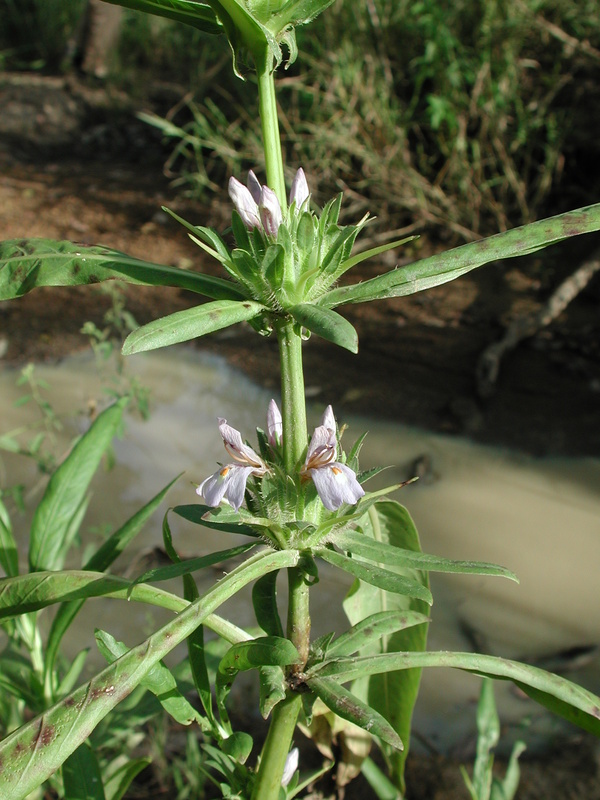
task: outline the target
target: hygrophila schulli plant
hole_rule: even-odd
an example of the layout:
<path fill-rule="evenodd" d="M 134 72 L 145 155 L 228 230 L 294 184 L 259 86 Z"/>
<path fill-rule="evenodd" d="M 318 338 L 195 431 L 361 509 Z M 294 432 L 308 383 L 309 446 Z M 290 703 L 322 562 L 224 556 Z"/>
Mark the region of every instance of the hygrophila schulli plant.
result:
<path fill-rule="evenodd" d="M 110 565 L 139 529 L 139 518 L 118 530 L 81 570 L 63 570 L 63 552 L 83 513 L 82 467 L 91 452 L 97 454 L 114 431 L 123 401 L 106 410 L 55 474 L 36 513 L 31 532 L 28 574 L 20 574 L 9 517 L 0 513 L 3 579 L 0 585 L 0 611 L 9 634 L 43 607 L 60 604 L 47 644 L 37 643 L 38 673 L 50 651 L 52 665 L 63 633 L 87 597 L 103 595 L 133 599 L 172 609 L 176 617 L 133 648 L 98 630 L 97 642 L 109 665 L 78 689 L 50 671 L 34 717 L 9 733 L 0 745 L 0 791 L 14 800 L 24 798 L 62 766 L 64 797 L 73 795 L 73 758 L 100 775 L 96 797 L 122 797 L 130 774 L 123 774 L 119 790 L 104 791 L 95 753 L 87 744 L 104 719 L 139 686 L 151 692 L 178 721 L 198 724 L 207 740 L 204 749 L 223 796 L 265 800 L 296 796 L 312 777 L 298 772 L 293 737 L 298 724 L 309 731 L 317 699 L 338 717 L 363 729 L 382 749 L 390 778 L 364 764 L 378 796 L 404 792 L 403 771 L 422 666 L 449 666 L 513 682 L 538 701 L 592 732 L 600 735 L 600 699 L 564 679 L 524 664 L 471 653 L 426 652 L 426 633 L 432 599 L 426 574 L 432 570 L 514 577 L 508 570 L 489 564 L 453 561 L 421 553 L 416 529 L 406 510 L 388 496 L 399 486 L 368 492 L 370 474 L 359 471 L 360 439 L 344 452 L 340 429 L 330 406 L 310 438 L 307 431 L 301 342 L 311 332 L 353 352 L 358 348 L 356 330 L 335 310 L 338 306 L 413 293 L 445 282 L 490 261 L 526 254 L 568 237 L 600 229 L 600 203 L 433 256 L 360 283 L 337 284 L 356 264 L 402 244 L 402 240 L 354 254 L 354 245 L 368 218 L 346 226 L 339 225 L 340 196 L 316 210 L 302 169 L 297 170 L 287 199 L 275 101 L 275 73 L 284 58 L 296 58 L 294 26 L 310 22 L 333 0 L 214 0 L 206 4 L 184 0 L 125 0 L 124 5 L 167 16 L 228 38 L 236 71 L 251 63 L 257 75 L 266 178 L 263 184 L 250 172 L 247 186 L 231 178 L 233 248 L 213 230 L 180 220 L 200 247 L 223 265 L 225 279 L 149 263 L 106 248 L 43 240 L 12 241 L 1 244 L 0 298 L 10 299 L 42 285 L 75 285 L 112 279 L 185 288 L 212 300 L 145 325 L 128 335 L 122 351 L 133 353 L 190 340 L 245 320 L 261 334 L 278 338 L 281 372 L 281 409 L 273 402 L 267 411 L 267 431 L 258 430 L 256 450 L 222 417 L 217 422 L 229 459 L 196 488 L 203 502 L 174 508 L 174 513 L 195 524 L 246 537 L 243 544 L 197 559 L 181 561 L 173 544 L 167 515 L 163 524 L 165 547 L 174 563 L 130 581 L 107 574 Z M 323 560 L 356 579 L 344 606 L 352 627 L 311 640 L 309 598 Z M 271 721 L 262 752 L 252 755 L 251 736 L 233 729 L 225 700 L 238 671 L 259 670 L 261 713 Z M 255 617 L 264 635 L 255 636 L 215 614 L 222 602 L 252 582 Z M 177 670 L 169 670 L 161 660 L 184 640 L 188 643 L 188 668 L 200 702 L 200 712 L 185 699 Z M 200 595 L 192 575 L 204 567 L 242 554 L 246 559 Z M 211 681 L 202 627 L 207 626 L 229 644 Z M 276 579 L 279 571 L 287 570 L 288 608 L 285 626 L 277 606 Z M 149 584 L 182 575 L 184 598 Z M 395 692 L 383 692 L 381 681 L 393 682 Z"/>

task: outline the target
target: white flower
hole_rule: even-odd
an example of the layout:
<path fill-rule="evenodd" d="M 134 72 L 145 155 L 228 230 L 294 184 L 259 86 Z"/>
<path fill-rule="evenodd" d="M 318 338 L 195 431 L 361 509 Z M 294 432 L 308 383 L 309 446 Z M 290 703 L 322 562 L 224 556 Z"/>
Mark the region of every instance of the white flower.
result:
<path fill-rule="evenodd" d="M 269 444 L 273 447 L 277 447 L 282 444 L 283 425 L 281 413 L 276 402 L 272 399 L 269 404 L 267 415 L 267 433 Z"/>
<path fill-rule="evenodd" d="M 365 493 L 359 483 L 353 470 L 346 465 L 335 460 L 337 447 L 335 422 L 332 407 L 328 406 L 324 414 L 320 425 L 315 429 L 309 445 L 305 462 L 301 473 L 303 477 L 312 479 L 320 499 L 325 507 L 331 511 L 337 510 L 343 503 L 354 505 Z"/>
<path fill-rule="evenodd" d="M 208 506 L 217 507 L 224 498 L 237 512 L 243 503 L 247 480 L 251 474 L 261 478 L 268 470 L 266 464 L 254 450 L 243 442 L 240 432 L 228 425 L 226 419 L 218 418 L 219 428 L 225 448 L 235 463 L 228 464 L 218 470 L 201 484 L 196 490 L 197 494 L 202 496 Z"/>
<path fill-rule="evenodd" d="M 283 219 L 283 215 L 280 203 L 274 191 L 267 186 L 261 185 L 254 172 L 250 170 L 248 174 L 247 187 L 232 176 L 229 181 L 229 194 L 245 226 L 250 230 L 257 228 L 263 230 L 268 236 L 276 238 L 279 227 Z M 309 190 L 304 171 L 300 168 L 296 172 L 290 192 L 289 202 L 299 209 L 309 199 Z"/>
<path fill-rule="evenodd" d="M 297 747 L 294 747 L 289 753 L 286 759 L 285 765 L 281 782 L 281 786 L 286 787 L 290 782 L 294 774 L 298 768 L 299 758 L 299 751 Z"/>

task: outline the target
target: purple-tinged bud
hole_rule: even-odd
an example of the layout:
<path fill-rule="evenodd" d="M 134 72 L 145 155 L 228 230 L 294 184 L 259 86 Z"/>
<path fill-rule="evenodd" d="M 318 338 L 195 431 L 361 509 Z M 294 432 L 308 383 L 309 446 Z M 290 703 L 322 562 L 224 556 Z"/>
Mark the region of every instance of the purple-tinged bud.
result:
<path fill-rule="evenodd" d="M 269 404 L 267 415 L 267 432 L 269 444 L 273 447 L 277 447 L 281 445 L 283 432 L 283 425 L 281 412 L 274 399 L 272 399 Z"/>
<path fill-rule="evenodd" d="M 231 176 L 228 187 L 229 194 L 244 224 L 248 229 L 261 228 L 261 219 L 258 206 L 252 196 L 251 191 L 235 178 Z"/>
<path fill-rule="evenodd" d="M 257 205 L 259 204 L 260 200 L 261 191 L 262 187 L 255 174 L 251 169 L 248 174 L 247 183 L 248 188 L 253 198 Z"/>
<path fill-rule="evenodd" d="M 290 204 L 295 203 L 297 208 L 301 207 L 309 197 L 309 190 L 305 174 L 302 168 L 299 168 L 296 173 L 290 191 Z"/>
<path fill-rule="evenodd" d="M 265 185 L 261 190 L 260 202 L 258 206 L 263 227 L 268 236 L 276 237 L 280 225 L 282 221 L 282 213 L 280 204 L 275 192 Z"/>

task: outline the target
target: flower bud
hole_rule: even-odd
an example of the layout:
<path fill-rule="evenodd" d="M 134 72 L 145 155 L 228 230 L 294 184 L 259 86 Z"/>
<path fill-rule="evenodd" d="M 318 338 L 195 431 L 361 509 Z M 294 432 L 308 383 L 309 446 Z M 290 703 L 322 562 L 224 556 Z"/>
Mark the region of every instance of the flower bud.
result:
<path fill-rule="evenodd" d="M 296 208 L 300 208 L 309 196 L 309 190 L 305 174 L 302 168 L 299 168 L 296 173 L 291 187 L 289 200 L 291 206 L 295 201 Z"/>
<path fill-rule="evenodd" d="M 260 202 L 258 206 L 263 227 L 268 236 L 276 237 L 280 225 L 282 221 L 282 212 L 280 204 L 275 192 L 265 185 L 261 189 Z"/>
<path fill-rule="evenodd" d="M 261 219 L 257 203 L 253 198 L 250 190 L 235 178 L 231 176 L 228 187 L 229 194 L 245 226 L 250 229 L 261 227 Z"/>

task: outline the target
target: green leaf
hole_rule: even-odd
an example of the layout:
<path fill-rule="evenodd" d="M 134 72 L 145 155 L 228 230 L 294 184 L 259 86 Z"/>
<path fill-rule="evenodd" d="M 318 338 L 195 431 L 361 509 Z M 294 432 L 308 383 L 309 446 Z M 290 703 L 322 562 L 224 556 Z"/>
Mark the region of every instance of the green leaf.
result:
<path fill-rule="evenodd" d="M 198 723 L 203 730 L 209 730 L 210 726 L 182 694 L 172 673 L 162 662 L 158 662 L 147 672 L 140 685 L 147 689 L 155 695 L 164 709 L 177 723 L 186 726 L 194 722 Z M 118 641 L 105 631 L 97 630 L 95 636 L 98 647 L 104 658 L 110 663 L 127 654 L 130 649 L 122 642 Z"/>
<path fill-rule="evenodd" d="M 223 30 L 211 7 L 196 0 L 106 0 L 106 2 L 143 12 L 159 16 L 190 25 L 210 34 L 221 34 Z"/>
<path fill-rule="evenodd" d="M 401 752 L 382 744 L 388 762 L 393 782 L 404 791 L 404 769 L 410 746 L 412 716 L 420 685 L 421 671 L 416 669 L 384 673 L 363 678 L 353 683 L 352 690 L 388 719 L 405 744 L 405 749 Z M 389 560 L 391 550 L 417 556 L 421 555 L 418 533 L 408 512 L 396 501 L 378 501 L 361 520 L 362 532 L 361 539 L 370 544 L 385 547 L 385 558 L 381 564 L 428 588 L 428 575 L 409 562 L 399 565 Z M 353 586 L 344 602 L 344 609 L 350 621 L 357 624 L 367 615 L 377 613 L 393 613 L 398 615 L 419 614 L 425 617 L 428 607 L 422 600 L 389 593 L 363 583 L 358 583 Z M 409 627 L 373 640 L 361 650 L 361 656 L 402 650 L 423 651 L 426 647 L 428 623 Z"/>
<path fill-rule="evenodd" d="M 518 228 L 432 256 L 358 284 L 336 288 L 319 298 L 319 303 L 330 308 L 341 304 L 363 302 L 390 297 L 407 295 L 448 282 L 480 266 L 495 261 L 530 254 L 569 237 L 600 230 L 600 204 L 595 204 Z"/>
<path fill-rule="evenodd" d="M 265 311 L 265 307 L 261 304 L 253 301 L 243 301 L 221 300 L 200 305 L 193 308 L 179 311 L 149 323 L 132 332 L 126 339 L 122 349 L 123 354 L 127 355 L 159 348 L 191 340 L 253 318 Z"/>
<path fill-rule="evenodd" d="M 351 655 L 361 649 L 376 643 L 380 645 L 381 639 L 401 630 L 429 622 L 429 617 L 421 613 L 414 611 L 393 610 L 376 612 L 360 620 L 348 631 L 340 636 L 330 644 L 327 650 L 327 659 Z"/>
<path fill-rule="evenodd" d="M 76 749 L 63 765 L 62 770 L 65 800 L 106 800 L 105 796 L 100 768 L 95 754 L 88 744 L 84 743 Z"/>
<path fill-rule="evenodd" d="M 290 25 L 294 26 L 309 23 L 334 2 L 334 0 L 289 0 L 283 6 L 280 12 L 275 15 L 273 21 L 266 24 L 274 30 L 280 31 Z"/>
<path fill-rule="evenodd" d="M 18 575 L 19 570 L 18 559 L 18 554 L 15 540 L 12 531 L 12 527 L 10 518 L 5 506 L 0 498 L 0 565 L 5 572 L 7 576 L 12 577 Z"/>
<path fill-rule="evenodd" d="M 77 442 L 66 459 L 53 474 L 35 513 L 31 528 L 29 559 L 31 572 L 56 569 L 61 565 L 66 554 L 64 548 L 71 522 L 76 515 L 103 455 L 109 446 L 121 423 L 122 415 L 127 403 L 125 398 L 109 407 L 98 416 L 89 429 Z"/>
<path fill-rule="evenodd" d="M 141 575 L 131 582 L 131 590 L 137 585 L 143 583 L 164 581 L 187 575 L 191 573 L 236 557 L 245 553 L 256 546 L 257 542 L 252 542 L 222 551 L 216 551 L 207 555 L 182 561 L 163 567 L 150 570 Z"/>
<path fill-rule="evenodd" d="M 56 241 L 45 239 L 25 239 L 21 240 L 8 240 L 0 243 L 0 300 L 18 297 L 39 286 L 69 286 L 91 284 L 113 279 L 139 285 L 170 286 L 189 290 L 216 299 L 243 300 L 244 296 L 234 284 L 221 278 L 140 260 L 103 246 L 85 246 L 66 241 Z"/>
<path fill-rule="evenodd" d="M 215 508 L 200 504 L 193 504 L 189 505 L 176 506 L 172 511 L 188 521 L 205 527 L 222 531 L 255 537 L 258 536 L 257 532 L 248 525 L 241 522 L 239 514 L 231 508 L 227 508 L 223 506 Z"/>
<path fill-rule="evenodd" d="M 139 758 L 141 759 L 129 760 L 113 773 L 105 782 L 105 790 L 106 800 L 122 800 L 125 796 L 132 782 L 140 772 L 152 763 L 151 758 Z"/>
<path fill-rule="evenodd" d="M 431 594 L 427 588 L 417 581 L 407 578 L 402 575 L 372 564 L 348 557 L 328 548 L 323 548 L 316 551 L 316 555 L 331 564 L 347 572 L 365 582 L 390 592 L 420 599 L 431 605 L 433 601 Z"/>
<path fill-rule="evenodd" d="M 223 724 L 229 725 L 229 721 L 225 703 L 228 694 L 232 683 L 239 672 L 264 667 L 284 667 L 298 662 L 299 654 L 292 642 L 288 639 L 276 636 L 265 636 L 247 642 L 243 642 L 233 645 L 227 652 L 220 662 L 217 673 L 215 690 L 217 703 Z"/>
<path fill-rule="evenodd" d="M 284 633 L 277 605 L 277 573 L 272 572 L 260 578 L 254 585 L 252 592 L 252 599 L 257 622 L 267 635 L 279 637 L 283 637 Z"/>
<path fill-rule="evenodd" d="M 327 340 L 354 353 L 358 353 L 358 335 L 353 326 L 343 317 L 330 309 L 312 304 L 308 303 L 296 305 L 288 309 L 289 312 L 299 324 Z"/>
<path fill-rule="evenodd" d="M 399 750 L 403 748 L 403 742 L 390 724 L 379 713 L 332 679 L 319 676 L 311 676 L 307 681 L 307 685 L 324 702 L 326 706 L 341 718 L 349 721 L 373 735 L 377 736 L 392 747 Z"/>
<path fill-rule="evenodd" d="M 360 263 L 390 250 L 395 249 L 419 238 L 418 234 L 407 237 L 374 247 L 368 250 L 357 253 L 340 264 L 337 277 L 339 277 L 347 271 Z"/>
<path fill-rule="evenodd" d="M 28 722 L 0 742 L 0 763 L 11 767 L 0 771 L 0 796 L 9 797 L 13 800 L 25 800 L 35 788 L 48 778 L 89 735 L 103 718 L 137 686 L 154 665 L 160 661 L 188 636 L 199 625 L 207 622 L 209 616 L 224 602 L 248 584 L 269 571 L 291 567 L 297 564 L 300 555 L 294 551 L 271 551 L 265 550 L 228 574 L 154 634 L 96 675 L 90 681 L 34 719 Z M 36 758 L 32 760 L 31 753 L 35 748 Z"/>
<path fill-rule="evenodd" d="M 445 652 L 397 652 L 371 656 L 347 658 L 325 662 L 309 671 L 307 679 L 317 674 L 321 677 L 331 677 L 343 684 L 365 675 L 372 675 L 397 670 L 430 667 L 450 667 L 472 672 L 480 676 L 512 681 L 532 698 L 553 712 L 600 738 L 600 698 L 590 692 L 560 676 L 529 665 L 506 659 L 476 653 Z"/>
<path fill-rule="evenodd" d="M 348 551 L 362 558 L 392 566 L 447 573 L 480 574 L 505 577 L 517 582 L 517 577 L 509 570 L 503 567 L 485 562 L 471 561 L 458 561 L 392 546 L 384 542 L 376 541 L 356 531 L 345 529 L 332 534 L 331 541 L 342 550 Z M 410 516 L 406 509 L 393 501 L 377 501 L 376 512 L 387 515 L 400 528 L 408 523 Z"/>
<path fill-rule="evenodd" d="M 180 476 L 178 476 L 166 486 L 128 520 L 124 525 L 111 535 L 89 559 L 84 566 L 84 571 L 104 571 L 110 566 L 142 529 L 148 519 L 160 504 L 171 487 Z M 45 662 L 45 668 L 47 676 L 52 671 L 62 638 L 85 601 L 80 600 L 64 604 L 60 606 L 53 620 L 48 637 Z"/>
<path fill-rule="evenodd" d="M 259 668 L 259 704 L 260 712 L 263 718 L 267 719 L 275 705 L 284 700 L 287 692 L 287 685 L 284 672 L 281 667 L 273 666 L 263 666 Z"/>

